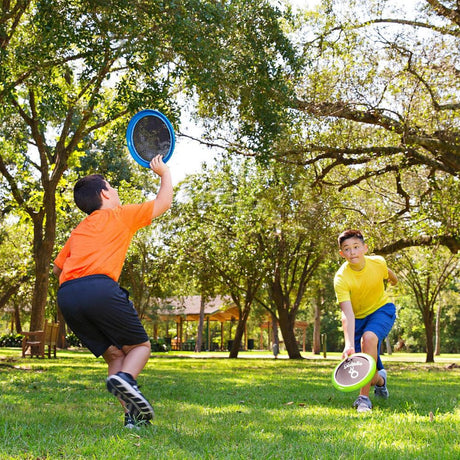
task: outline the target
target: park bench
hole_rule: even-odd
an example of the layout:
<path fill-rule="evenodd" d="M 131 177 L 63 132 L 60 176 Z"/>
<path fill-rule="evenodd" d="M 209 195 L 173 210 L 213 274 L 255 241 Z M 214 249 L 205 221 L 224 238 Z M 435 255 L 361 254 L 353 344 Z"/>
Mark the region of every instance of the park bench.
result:
<path fill-rule="evenodd" d="M 55 359 L 56 357 L 56 350 L 59 333 L 59 323 L 54 323 L 46 321 L 45 322 L 43 330 L 38 331 L 22 332 L 23 337 L 22 344 L 22 357 L 25 357 L 28 350 L 31 357 L 35 356 L 45 358 L 45 348 L 48 347 L 47 355 L 50 359 L 52 351 Z"/>

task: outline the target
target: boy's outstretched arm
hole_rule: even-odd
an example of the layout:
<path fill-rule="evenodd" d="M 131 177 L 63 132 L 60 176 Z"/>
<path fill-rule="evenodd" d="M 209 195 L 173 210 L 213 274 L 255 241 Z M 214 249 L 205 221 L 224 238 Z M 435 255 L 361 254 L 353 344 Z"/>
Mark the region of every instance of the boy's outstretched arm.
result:
<path fill-rule="evenodd" d="M 352 305 L 350 301 L 339 302 L 342 312 L 342 323 L 344 335 L 345 342 L 345 346 L 342 355 L 342 359 L 346 358 L 346 357 L 355 353 L 354 343 L 355 331 L 355 316 L 353 310 Z"/>
<path fill-rule="evenodd" d="M 173 193 L 172 181 L 170 171 L 167 165 L 163 161 L 161 156 L 155 156 L 150 163 L 150 168 L 161 178 L 159 191 L 155 199 L 155 203 L 152 215 L 152 219 L 162 214 L 170 208 L 172 203 Z"/>
<path fill-rule="evenodd" d="M 390 284 L 394 286 L 395 285 L 398 283 L 398 279 L 394 272 L 392 270 L 388 269 L 388 277 Z"/>

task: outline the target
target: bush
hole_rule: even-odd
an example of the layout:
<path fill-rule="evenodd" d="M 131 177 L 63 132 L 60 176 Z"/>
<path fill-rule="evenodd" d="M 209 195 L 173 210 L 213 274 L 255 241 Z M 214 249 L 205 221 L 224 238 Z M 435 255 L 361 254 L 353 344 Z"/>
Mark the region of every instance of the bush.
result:
<path fill-rule="evenodd" d="M 77 336 L 72 332 L 71 332 L 67 334 L 65 338 L 68 345 L 69 346 L 71 347 L 82 348 L 83 346 L 81 342 Z"/>
<path fill-rule="evenodd" d="M 163 339 L 154 340 L 153 338 L 150 338 L 151 348 L 152 351 L 155 352 L 166 352 L 170 350 L 170 349 Z"/>
<path fill-rule="evenodd" d="M 0 336 L 0 347 L 22 347 L 22 340 L 24 336 L 22 334 L 16 333 L 9 333 L 1 335 Z"/>

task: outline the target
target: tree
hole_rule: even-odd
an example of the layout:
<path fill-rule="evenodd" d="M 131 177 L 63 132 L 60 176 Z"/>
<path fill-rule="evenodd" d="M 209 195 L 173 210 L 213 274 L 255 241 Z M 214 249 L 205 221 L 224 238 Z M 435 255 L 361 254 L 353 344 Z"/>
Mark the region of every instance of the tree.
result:
<path fill-rule="evenodd" d="M 30 311 L 30 304 L 31 294 L 30 281 L 33 277 L 33 266 L 29 251 L 29 242 L 30 234 L 28 226 L 16 220 L 5 218 L 1 218 L 0 234 L 0 311 L 8 309 L 14 317 L 14 324 L 16 332 L 20 333 L 23 329 L 23 324 L 27 318 L 26 316 Z"/>
<path fill-rule="evenodd" d="M 308 21 L 303 27 L 312 26 L 314 36 L 303 42 L 306 66 L 310 70 L 304 83 L 299 89 L 296 105 L 298 110 L 310 116 L 331 120 L 331 126 L 346 128 L 350 132 L 365 134 L 361 143 L 354 135 L 354 145 L 343 146 L 311 145 L 309 163 L 329 158 L 329 165 L 319 174 L 323 179 L 333 167 L 341 164 L 367 166 L 359 179 L 405 169 L 416 165 L 458 176 L 460 169 L 460 135 L 458 123 L 459 100 L 458 71 L 455 63 L 458 56 L 460 33 L 460 15 L 454 1 L 426 0 L 412 10 L 410 6 L 399 2 L 387 2 L 383 5 L 375 0 L 362 3 L 325 0 L 322 4 L 324 14 L 315 25 Z M 306 16 L 310 22 L 313 16 Z"/>
<path fill-rule="evenodd" d="M 337 304 L 333 287 L 333 282 L 334 274 L 338 267 L 332 263 L 334 259 L 332 254 L 328 255 L 315 272 L 314 278 L 309 285 L 309 296 L 312 300 L 313 310 L 313 327 L 312 350 L 313 354 L 320 354 L 322 347 L 322 341 L 321 334 L 324 333 L 323 326 L 323 316 L 327 309 L 334 308 L 338 312 L 340 309 Z"/>
<path fill-rule="evenodd" d="M 301 358 L 294 332 L 296 316 L 305 299 L 306 290 L 320 264 L 325 258 L 330 249 L 330 243 L 335 240 L 331 236 L 333 225 L 333 195 L 325 193 L 319 196 L 310 186 L 309 171 L 294 167 L 279 167 L 265 170 L 263 177 L 265 181 L 263 197 L 260 197 L 265 209 L 264 231 L 259 234 L 259 244 L 264 252 L 264 258 L 268 264 L 263 286 L 267 291 L 267 297 L 258 299 L 278 320 L 286 349 L 291 359 Z"/>
<path fill-rule="evenodd" d="M 460 16 L 454 1 L 427 1 L 419 3 L 416 10 L 401 2 L 344 2 L 325 0 L 322 4 L 323 15 L 305 15 L 304 30 L 311 28 L 302 43 L 305 59 L 305 79 L 299 82 L 296 101 L 292 107 L 298 111 L 304 134 L 289 151 L 279 153 L 285 160 L 316 166 L 318 182 L 332 183 L 342 190 L 369 180 L 386 176 L 395 184 L 401 207 L 394 217 L 418 211 L 421 204 L 410 191 L 410 176 L 415 173 L 426 180 L 420 190 L 430 196 L 433 181 L 442 180 L 447 176 L 458 177 L 460 169 L 459 92 L 459 78 L 457 62 L 460 46 Z M 441 221 L 437 232 L 407 234 L 389 250 L 421 244 L 436 245 L 439 241 L 455 253 L 460 247 L 458 227 L 446 228 Z M 339 180 L 330 173 L 336 169 L 341 172 Z M 315 121 L 321 123 L 321 129 L 316 128 Z"/>
<path fill-rule="evenodd" d="M 61 187 L 66 187 L 66 171 L 79 165 L 81 156 L 92 155 L 92 147 L 111 129 L 121 134 L 128 117 L 141 108 L 154 107 L 163 111 L 177 124 L 180 113 L 178 94 L 196 95 L 199 103 L 212 107 L 217 116 L 230 117 L 239 112 L 241 120 L 250 119 L 252 124 L 244 123 L 247 129 L 271 130 L 276 125 L 267 117 L 258 124 L 246 114 L 266 114 L 267 101 L 260 97 L 253 100 L 249 95 L 260 93 L 259 87 L 265 91 L 281 82 L 279 68 L 293 57 L 292 48 L 281 32 L 278 20 L 281 14 L 266 2 L 216 2 L 192 0 L 162 3 L 151 0 L 142 3 L 117 0 L 104 4 L 88 0 L 18 0 L 4 3 L 0 15 L 0 49 L 2 66 L 0 72 L 0 171 L 5 192 L 2 196 L 2 209 L 20 214 L 33 226 L 33 255 L 35 276 L 32 305 L 31 328 L 38 329 L 42 326 L 48 289 L 50 266 L 55 241 L 56 209 Z"/>
<path fill-rule="evenodd" d="M 277 93 L 292 108 L 280 121 L 279 135 L 267 150 L 255 149 L 240 130 L 234 130 L 232 135 L 221 134 L 222 144 L 230 151 L 262 159 L 273 158 L 280 162 L 314 168 L 316 184 L 333 186 L 344 193 L 357 186 L 366 187 L 368 182 L 382 183 L 378 193 L 384 193 L 383 187 L 390 185 L 395 192 L 386 199 L 393 204 L 393 215 L 385 217 L 385 223 L 395 222 L 412 214 L 424 213 L 438 184 L 458 179 L 460 160 L 459 94 L 458 61 L 460 45 L 459 15 L 455 0 L 421 1 L 414 7 L 412 3 L 370 0 L 366 2 L 323 0 L 318 11 L 300 13 L 294 26 L 288 30 L 293 42 L 301 52 L 299 63 L 303 70 L 291 73 L 292 90 Z M 414 229 L 385 244 L 389 252 L 413 246 L 443 244 L 456 254 L 460 247 L 459 226 L 448 225 L 438 216 L 432 216 L 435 220 L 434 225 Z M 460 195 L 452 194 L 449 207 L 459 202 Z M 418 187 L 413 186 L 414 176 L 419 177 Z"/>
<path fill-rule="evenodd" d="M 456 255 L 446 253 L 445 249 L 438 247 L 435 250 L 422 248 L 415 249 L 408 249 L 401 254 L 395 255 L 395 261 L 399 269 L 398 274 L 409 287 L 412 293 L 416 305 L 422 316 L 425 331 L 426 341 L 426 362 L 434 362 L 434 322 L 436 306 L 439 301 L 439 297 L 442 290 L 451 279 L 455 279 L 460 272 L 460 258 Z"/>
<path fill-rule="evenodd" d="M 166 298 L 170 293 L 173 280 L 170 280 L 169 271 L 169 267 L 167 259 L 164 255 L 164 248 L 161 248 L 159 244 L 154 243 L 153 233 L 152 229 L 147 229 L 137 234 L 133 241 L 122 271 L 120 279 L 120 283 L 124 286 L 129 289 L 132 300 L 141 320 L 146 317 L 152 317 L 156 314 L 154 306 L 159 307 L 157 300 Z"/>
<path fill-rule="evenodd" d="M 183 185 L 183 201 L 173 213 L 175 216 L 172 230 L 174 234 L 167 242 L 178 258 L 187 263 L 187 272 L 195 274 L 196 284 L 202 293 L 209 295 L 212 291 L 230 297 L 239 310 L 239 318 L 230 355 L 231 359 L 237 357 L 251 308 L 263 276 L 264 262 L 257 250 L 257 237 L 261 224 L 255 190 L 260 190 L 252 174 L 253 162 L 244 162 L 238 166 L 224 161 L 213 171 L 203 170 L 202 173 L 188 178 Z"/>

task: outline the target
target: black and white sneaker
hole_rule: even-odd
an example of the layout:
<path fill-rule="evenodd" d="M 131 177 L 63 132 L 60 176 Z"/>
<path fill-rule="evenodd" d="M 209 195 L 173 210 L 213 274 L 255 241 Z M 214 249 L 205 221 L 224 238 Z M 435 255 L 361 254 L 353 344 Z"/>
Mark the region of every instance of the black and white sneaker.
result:
<path fill-rule="evenodd" d="M 125 402 L 133 410 L 135 409 L 144 420 L 151 420 L 154 415 L 153 409 L 149 402 L 138 389 L 136 380 L 129 374 L 123 372 L 119 372 L 116 374 L 112 375 L 107 378 L 106 383 L 108 391 Z"/>
<path fill-rule="evenodd" d="M 127 406 L 126 406 L 129 412 L 127 414 L 132 421 L 136 427 L 145 426 L 151 425 L 151 418 L 150 416 L 146 418 L 143 414 L 140 413 L 136 407 L 131 404 L 128 403 Z"/>

